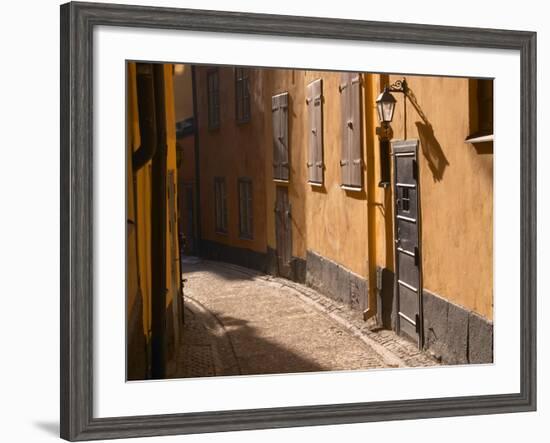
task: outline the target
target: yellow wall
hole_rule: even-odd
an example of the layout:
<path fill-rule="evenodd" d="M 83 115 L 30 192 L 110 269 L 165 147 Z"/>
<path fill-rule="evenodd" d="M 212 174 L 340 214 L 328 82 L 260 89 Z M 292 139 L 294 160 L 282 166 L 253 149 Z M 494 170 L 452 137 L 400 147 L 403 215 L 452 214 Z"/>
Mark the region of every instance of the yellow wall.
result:
<path fill-rule="evenodd" d="M 127 169 L 127 217 L 134 222 L 128 225 L 127 248 L 127 309 L 129 322 L 132 311 L 140 296 L 143 308 L 142 321 L 138 331 L 135 325 L 128 324 L 129 335 L 128 372 L 130 378 L 146 378 L 147 374 L 138 374 L 134 366 L 139 360 L 148 362 L 147 350 L 140 347 L 132 347 L 132 334 L 145 336 L 145 345 L 148 349 L 151 336 L 151 301 L 152 297 L 151 274 L 151 160 L 135 173 L 132 168 L 131 154 L 140 147 L 139 122 L 136 83 L 136 63 L 128 63 L 128 124 Z M 164 65 L 166 112 L 167 154 L 167 170 L 173 170 L 176 178 L 175 125 L 172 73 L 172 65 Z M 166 318 L 171 318 L 173 298 L 179 289 L 180 278 L 178 278 L 175 286 L 171 284 L 171 266 L 179 266 L 179 250 L 176 243 L 176 256 L 170 256 L 169 218 L 167 213 L 167 289 L 166 304 L 168 309 Z M 167 332 L 173 336 L 173 330 Z"/>
<path fill-rule="evenodd" d="M 288 186 L 292 215 L 292 255 L 304 259 L 308 249 L 333 260 L 364 277 L 368 276 L 368 213 L 366 186 L 360 192 L 346 191 L 341 188 L 340 167 L 340 114 L 339 73 L 292 70 L 250 70 L 251 108 L 251 121 L 240 125 L 235 122 L 234 109 L 234 68 L 219 68 L 220 83 L 221 123 L 219 129 L 208 131 L 206 85 L 206 68 L 198 67 L 197 72 L 198 114 L 199 126 L 202 234 L 205 239 L 264 252 L 267 246 L 276 249 L 274 213 L 276 186 Z M 323 78 L 324 108 L 324 120 L 325 186 L 317 187 L 307 184 L 308 115 L 305 101 L 307 84 L 318 78 Z M 273 162 L 271 97 L 282 92 L 289 92 L 289 135 L 290 179 L 288 184 L 274 182 L 272 175 Z M 254 182 L 254 241 L 238 239 L 238 207 L 237 180 L 238 176 L 250 176 Z M 229 216 L 228 234 L 215 233 L 213 198 L 213 184 L 215 176 L 226 176 Z M 363 143 L 363 158 L 366 158 L 366 144 Z"/>
<path fill-rule="evenodd" d="M 304 184 L 307 179 L 306 165 L 307 151 L 302 148 L 307 141 L 305 130 L 307 119 L 305 100 L 305 90 L 303 86 L 305 80 L 303 71 L 291 70 L 266 70 L 261 73 L 267 80 L 267 88 L 264 92 L 264 105 L 267 111 L 264 115 L 265 126 L 267 130 L 264 137 L 265 155 L 266 210 L 268 246 L 276 250 L 275 219 L 274 212 L 277 186 L 287 187 L 289 200 L 291 207 L 292 245 L 292 255 L 296 257 L 305 258 L 306 254 L 307 231 L 308 225 L 305 219 L 308 204 Z M 273 126 L 271 107 L 273 96 L 288 91 L 288 109 L 289 179 L 288 184 L 273 181 L 273 144 L 272 140 Z"/>
<path fill-rule="evenodd" d="M 175 112 L 174 89 L 174 84 L 172 74 L 173 70 L 172 65 L 164 65 L 165 83 L 166 117 L 167 141 L 167 171 L 172 171 L 175 185 L 174 203 L 177 211 L 177 174 L 176 153 Z M 179 253 L 175 256 L 170 256 L 170 252 L 171 248 L 170 243 L 171 240 L 170 235 L 171 226 L 169 226 L 170 215 L 169 213 L 170 209 L 167 205 L 167 213 L 166 217 L 167 223 L 167 241 L 166 248 L 168 256 L 167 265 L 167 281 L 170 282 L 172 269 L 172 266 L 179 267 Z M 175 294 L 176 288 L 172 288 L 169 282 L 167 300 L 167 306 L 172 303 L 172 298 Z M 176 243 L 176 251 L 178 251 L 178 247 Z M 175 218 L 177 221 L 177 212 Z M 176 242 L 178 238 L 176 234 Z"/>
<path fill-rule="evenodd" d="M 271 97 L 282 92 L 289 92 L 289 128 L 290 178 L 288 186 L 292 213 L 292 254 L 305 259 L 307 250 L 312 250 L 369 279 L 369 306 L 376 311 L 376 267 L 394 269 L 393 206 L 392 188 L 379 188 L 380 172 L 379 144 L 376 129 L 379 125 L 375 101 L 383 87 L 403 77 L 368 73 L 362 75 L 362 128 L 363 188 L 359 193 L 341 189 L 340 166 L 341 134 L 340 73 L 277 69 L 251 69 L 251 121 L 241 125 L 235 123 L 234 79 L 233 68 L 220 68 L 221 126 L 215 131 L 207 130 L 206 66 L 198 69 L 201 184 L 201 202 L 203 238 L 264 252 L 267 246 L 276 248 L 274 213 L 276 184 L 272 178 L 273 150 L 272 146 Z M 419 154 L 424 288 L 492 320 L 492 224 L 492 167 L 493 155 L 464 142 L 471 130 L 471 82 L 467 78 L 407 77 L 411 93 L 416 97 L 417 109 L 408 98 L 405 110 L 402 93 L 393 94 L 398 101 L 392 125 L 394 139 L 416 139 L 420 141 Z M 324 161 L 325 165 L 324 187 L 314 187 L 307 183 L 308 118 L 305 97 L 307 84 L 318 78 L 323 78 Z M 254 242 L 238 239 L 237 177 L 241 175 L 251 176 L 254 181 Z M 229 208 L 229 234 L 214 234 L 213 182 L 216 175 L 226 176 Z"/>
<path fill-rule="evenodd" d="M 360 191 L 347 191 L 341 188 L 341 106 L 339 89 L 340 73 L 296 70 L 268 70 L 265 75 L 271 78 L 271 90 L 266 92 L 266 106 L 271 104 L 271 96 L 283 92 L 289 92 L 289 141 L 291 172 L 289 186 L 289 196 L 292 207 L 292 226 L 293 256 L 304 258 L 308 249 L 341 264 L 364 278 L 368 276 L 368 214 L 366 186 Z M 308 183 L 307 166 L 309 127 L 306 100 L 307 85 L 320 77 L 323 81 L 323 112 L 324 138 L 323 142 L 325 170 L 323 186 L 314 186 Z M 275 200 L 275 184 L 271 176 L 271 167 L 273 156 L 271 145 L 271 116 L 267 115 L 265 124 L 269 129 L 266 139 L 266 179 L 268 222 L 268 246 L 275 248 L 275 228 L 272 214 Z M 363 159 L 366 159 L 366 143 L 362 143 Z M 363 165 L 363 182 L 366 183 L 366 166 Z"/>
<path fill-rule="evenodd" d="M 219 67 L 220 109 L 220 129 L 208 130 L 208 118 L 206 74 L 209 68 L 197 67 L 196 74 L 198 127 L 199 131 L 200 193 L 201 228 L 202 238 L 209 240 L 266 253 L 266 218 L 264 171 L 265 148 L 263 142 L 269 130 L 264 121 L 266 112 L 271 116 L 271 105 L 267 109 L 262 92 L 266 90 L 265 79 L 258 74 L 261 70 L 252 69 L 250 73 L 251 121 L 237 125 L 235 117 L 235 95 L 234 68 Z M 247 177 L 252 179 L 253 197 L 253 239 L 244 239 L 239 237 L 238 177 Z M 228 213 L 228 232 L 223 234 L 215 233 L 214 178 L 218 176 L 225 177 L 226 185 Z"/>
<path fill-rule="evenodd" d="M 407 99 L 406 118 L 402 94 L 394 94 L 398 101 L 392 125 L 395 139 L 420 139 L 419 154 L 422 236 L 422 260 L 424 287 L 454 303 L 475 311 L 488 319 L 492 320 L 493 291 L 493 154 L 480 152 L 471 144 L 463 142 L 470 132 L 469 93 L 469 79 L 407 76 L 407 81 L 418 102 L 418 110 Z M 402 77 L 390 76 L 390 83 Z"/>
<path fill-rule="evenodd" d="M 340 94 L 338 88 L 341 82 L 339 73 L 309 73 L 307 75 L 308 82 L 317 78 L 323 78 L 323 91 L 324 101 L 323 105 L 325 182 L 323 188 L 309 186 L 308 199 L 309 207 L 307 219 L 308 225 L 308 248 L 343 265 L 363 277 L 368 277 L 368 207 L 367 202 L 365 170 L 366 147 L 363 142 L 361 147 L 363 162 L 362 170 L 363 180 L 363 187 L 361 191 L 351 191 L 342 189 L 341 169 L 340 165 L 342 124 Z M 364 135 L 364 124 L 362 123 Z"/>

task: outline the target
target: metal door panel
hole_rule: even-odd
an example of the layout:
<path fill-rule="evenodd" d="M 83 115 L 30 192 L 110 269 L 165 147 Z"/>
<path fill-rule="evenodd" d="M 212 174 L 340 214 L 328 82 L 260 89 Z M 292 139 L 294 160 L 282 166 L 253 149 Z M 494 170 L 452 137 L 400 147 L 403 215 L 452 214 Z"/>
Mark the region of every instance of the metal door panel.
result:
<path fill-rule="evenodd" d="M 415 172 L 416 154 L 409 152 L 403 152 L 395 153 L 394 151 L 394 159 L 399 160 L 400 166 L 395 172 L 395 180 L 397 184 L 401 183 L 405 183 L 409 184 L 415 182 L 416 182 Z M 392 148 L 394 145 L 392 143 Z"/>
<path fill-rule="evenodd" d="M 409 253 L 399 248 L 397 255 L 398 261 L 398 265 L 400 272 L 399 279 L 404 282 L 416 288 L 418 283 L 419 277 L 419 270 L 415 262 L 416 262 L 415 253 Z"/>
<path fill-rule="evenodd" d="M 416 222 L 412 222 L 408 220 L 404 219 L 397 218 L 396 223 L 396 246 L 401 248 L 412 253 L 414 252 L 414 249 L 417 245 L 416 234 L 417 236 L 417 229 Z"/>
<path fill-rule="evenodd" d="M 420 348 L 423 344 L 422 311 L 422 274 L 421 270 L 420 217 L 417 151 L 419 141 L 413 140 L 392 142 L 394 173 L 395 232 L 395 294 L 397 309 L 397 329 L 400 334 L 408 337 L 417 342 Z"/>
<path fill-rule="evenodd" d="M 415 322 L 417 305 L 417 290 L 413 290 L 413 287 L 409 285 L 405 282 L 399 279 L 398 281 L 398 285 L 400 292 L 400 307 L 399 311 L 414 322 Z"/>
<path fill-rule="evenodd" d="M 417 332 L 416 331 L 416 325 L 410 322 L 409 321 L 407 317 L 405 317 L 401 312 L 399 316 L 400 331 L 400 335 L 404 335 L 410 338 L 411 340 L 416 341 L 418 336 Z"/>

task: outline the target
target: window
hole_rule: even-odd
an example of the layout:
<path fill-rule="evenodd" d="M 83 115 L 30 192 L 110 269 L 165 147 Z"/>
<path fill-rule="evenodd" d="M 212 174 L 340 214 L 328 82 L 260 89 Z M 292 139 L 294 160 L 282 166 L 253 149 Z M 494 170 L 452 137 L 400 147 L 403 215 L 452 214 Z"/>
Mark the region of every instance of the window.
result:
<path fill-rule="evenodd" d="M 273 151 L 273 180 L 284 181 L 289 181 L 289 160 L 288 137 L 288 92 L 272 96 L 272 129 Z"/>
<path fill-rule="evenodd" d="M 469 134 L 465 141 L 473 143 L 489 142 L 493 140 L 493 79 L 471 79 L 469 82 L 469 99 L 470 113 L 469 111 L 470 123 Z"/>
<path fill-rule="evenodd" d="M 322 108 L 323 104 L 322 87 L 322 80 L 318 79 L 307 85 L 307 92 L 306 103 L 308 111 L 309 127 L 309 134 L 308 159 L 307 163 L 308 173 L 308 182 L 319 185 L 323 184 L 324 173 L 323 152 L 323 127 Z"/>
<path fill-rule="evenodd" d="M 208 125 L 209 129 L 215 129 L 219 128 L 220 124 L 220 111 L 219 88 L 219 78 L 218 69 L 207 72 L 207 85 L 208 107 Z"/>
<path fill-rule="evenodd" d="M 477 96 L 478 104 L 478 130 L 483 133 L 492 134 L 493 132 L 493 80 L 487 80 L 478 80 Z"/>
<path fill-rule="evenodd" d="M 238 123 L 243 123 L 250 120 L 250 104 L 249 81 L 248 69 L 243 68 L 235 68 L 235 89 L 236 111 L 236 119 Z"/>
<path fill-rule="evenodd" d="M 409 188 L 405 187 L 401 187 L 402 192 L 402 196 L 401 200 L 402 206 L 402 210 L 405 212 L 410 212 L 410 195 Z"/>
<path fill-rule="evenodd" d="M 360 99 L 361 87 L 361 78 L 359 73 L 342 73 L 339 89 L 341 100 L 342 128 L 342 150 L 340 163 L 341 169 L 341 181 L 343 189 L 358 190 L 362 190 L 362 165 L 363 167 L 361 144 L 361 103 Z"/>
<path fill-rule="evenodd" d="M 252 193 L 252 181 L 247 178 L 240 178 L 238 181 L 239 203 L 239 233 L 241 238 L 252 239 L 253 235 L 253 216 Z"/>
<path fill-rule="evenodd" d="M 214 183 L 215 216 L 215 228 L 216 232 L 221 233 L 227 233 L 228 220 L 226 190 L 226 185 L 225 178 L 220 177 L 216 177 Z"/>

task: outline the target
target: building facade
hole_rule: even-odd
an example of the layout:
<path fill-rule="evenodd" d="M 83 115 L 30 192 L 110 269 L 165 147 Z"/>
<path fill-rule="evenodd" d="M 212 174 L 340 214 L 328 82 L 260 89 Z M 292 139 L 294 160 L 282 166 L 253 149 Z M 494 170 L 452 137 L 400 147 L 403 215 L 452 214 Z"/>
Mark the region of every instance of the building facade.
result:
<path fill-rule="evenodd" d="M 492 80 L 436 77 L 407 77 L 405 90 L 393 94 L 396 102 L 388 144 L 384 144 L 376 100 L 386 85 L 399 84 L 403 77 L 393 75 L 237 67 L 194 66 L 196 140 L 197 223 L 200 227 L 197 252 L 207 257 L 232 262 L 303 283 L 349 306 L 381 326 L 395 329 L 450 364 L 492 362 L 493 301 L 493 197 Z"/>
<path fill-rule="evenodd" d="M 173 79 L 174 70 L 172 65 L 141 63 L 128 63 L 127 68 L 127 119 L 127 341 L 127 380 L 138 380 L 156 378 L 165 378 L 169 372 L 169 364 L 176 359 L 180 341 L 180 324 L 182 319 L 180 257 L 177 230 L 177 201 L 176 134 Z"/>

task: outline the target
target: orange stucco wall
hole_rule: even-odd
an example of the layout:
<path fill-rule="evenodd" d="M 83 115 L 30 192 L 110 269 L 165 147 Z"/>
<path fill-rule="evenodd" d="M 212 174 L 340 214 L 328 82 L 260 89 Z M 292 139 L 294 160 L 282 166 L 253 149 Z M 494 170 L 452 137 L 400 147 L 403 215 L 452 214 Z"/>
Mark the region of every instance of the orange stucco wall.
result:
<path fill-rule="evenodd" d="M 153 297 L 151 283 L 151 160 L 137 171 L 133 171 L 131 157 L 133 152 L 139 148 L 141 142 L 140 137 L 136 81 L 136 63 L 128 63 L 128 71 L 127 98 L 128 102 L 127 149 L 127 218 L 132 222 L 127 225 L 127 292 L 128 332 L 128 374 L 129 378 L 146 379 L 148 351 L 151 335 L 152 313 L 151 301 Z M 167 318 L 172 319 L 174 299 L 180 289 L 179 266 L 179 248 L 177 244 L 177 235 L 173 238 L 170 231 L 175 228 L 170 225 L 170 210 L 177 219 L 177 208 L 170 208 L 167 204 L 166 251 L 167 255 L 166 296 Z M 176 179 L 176 153 L 174 100 L 172 76 L 173 72 L 172 65 L 164 65 L 164 95 L 166 106 L 167 172 L 172 171 Z M 142 306 L 142 313 L 136 324 L 131 324 L 134 318 L 130 315 L 139 301 Z M 168 334 L 167 340 L 174 339 L 173 321 Z M 133 339 L 132 335 L 144 337 L 144 343 Z M 170 241 L 175 241 L 175 252 L 173 255 Z M 175 282 L 172 277 L 172 269 L 176 272 L 177 277 Z M 174 195 L 177 202 L 177 188 Z"/>
<path fill-rule="evenodd" d="M 197 86 L 200 157 L 202 230 L 204 238 L 231 245 L 265 252 L 267 247 L 276 248 L 274 210 L 276 186 L 288 186 L 292 210 L 292 255 L 305 258 L 307 249 L 316 252 L 369 279 L 370 306 L 375 310 L 375 273 L 377 267 L 394 269 L 393 198 L 391 188 L 378 188 L 380 165 L 375 99 L 384 86 L 403 77 L 368 73 L 362 74 L 362 133 L 363 187 L 361 191 L 347 191 L 340 187 L 341 111 L 339 91 L 340 73 L 277 69 L 250 69 L 251 120 L 243 124 L 236 124 L 234 72 L 233 67 L 220 67 L 221 124 L 219 129 L 209 131 L 207 120 L 206 73 L 209 67 L 197 67 Z M 472 130 L 472 80 L 455 78 L 409 76 L 407 80 L 415 101 L 414 107 L 409 97 L 405 105 L 403 94 L 395 94 L 397 103 L 392 126 L 394 139 L 419 139 L 423 276 L 425 289 L 492 320 L 493 206 L 493 149 L 481 149 L 464 141 Z M 323 78 L 324 163 L 326 168 L 323 187 L 311 186 L 307 181 L 308 118 L 305 97 L 307 84 L 318 78 Z M 271 97 L 282 92 L 289 92 L 289 124 L 290 179 L 288 184 L 275 183 L 272 177 L 273 152 L 272 147 Z M 254 240 L 238 239 L 238 216 L 237 179 L 240 175 L 250 177 L 254 183 Z M 229 213 L 229 229 L 227 234 L 216 234 L 214 228 L 213 188 L 215 176 L 226 176 Z"/>
<path fill-rule="evenodd" d="M 420 140 L 419 148 L 422 225 L 423 271 L 424 287 L 455 303 L 479 313 L 488 319 L 492 319 L 493 295 L 493 154 L 464 141 L 471 131 L 469 90 L 470 80 L 464 78 L 422 77 L 407 76 L 407 83 L 417 99 L 416 108 L 408 99 L 405 110 L 402 94 L 396 94 L 397 102 L 393 126 L 395 139 L 412 138 Z M 390 82 L 401 77 L 391 76 Z"/>
<path fill-rule="evenodd" d="M 197 118 L 199 139 L 201 230 L 204 239 L 266 253 L 266 222 L 264 170 L 265 152 L 263 141 L 269 129 L 265 126 L 264 116 L 267 111 L 262 93 L 266 88 L 263 77 L 258 74 L 259 70 L 252 70 L 250 83 L 251 101 L 251 121 L 237 125 L 235 117 L 235 101 L 234 68 L 219 67 L 220 109 L 220 129 L 209 130 L 208 125 L 207 88 L 206 83 L 207 67 L 196 67 Z M 253 223 L 254 235 L 252 239 L 239 238 L 238 177 L 251 178 L 254 198 Z M 215 229 L 214 180 L 216 176 L 225 177 L 228 209 L 228 234 L 217 233 Z"/>
<path fill-rule="evenodd" d="M 289 92 L 289 134 L 291 177 L 288 187 L 292 206 L 293 222 L 293 255 L 304 258 L 308 249 L 343 265 L 361 276 L 368 277 L 368 226 L 366 186 L 360 191 L 347 191 L 341 188 L 341 169 L 339 164 L 341 156 L 341 105 L 338 87 L 340 83 L 340 73 L 293 70 L 274 70 L 268 71 L 271 78 L 272 95 L 282 92 Z M 307 182 L 307 158 L 309 131 L 306 98 L 307 84 L 319 78 L 323 80 L 323 93 L 324 157 L 325 169 L 323 186 L 314 186 Z M 268 209 L 273 207 L 275 196 L 275 186 L 270 174 L 266 174 L 266 180 Z M 270 246 L 275 247 L 274 223 L 271 216 L 272 225 L 268 230 L 269 234 L 268 241 Z M 266 159 L 266 171 L 270 171 L 272 159 L 272 150 L 268 148 Z M 366 155 L 366 147 L 363 143 L 363 159 Z"/>

